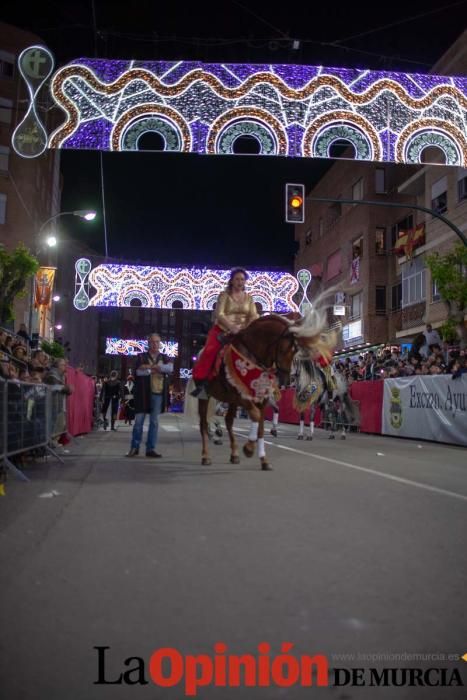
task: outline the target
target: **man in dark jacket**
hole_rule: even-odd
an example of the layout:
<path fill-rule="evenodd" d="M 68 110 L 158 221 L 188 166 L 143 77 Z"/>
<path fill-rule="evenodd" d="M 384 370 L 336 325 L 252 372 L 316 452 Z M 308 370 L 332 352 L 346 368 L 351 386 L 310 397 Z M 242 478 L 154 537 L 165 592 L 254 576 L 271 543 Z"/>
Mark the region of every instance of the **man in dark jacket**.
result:
<path fill-rule="evenodd" d="M 102 403 L 102 414 L 104 422 L 104 430 L 107 430 L 108 423 L 106 416 L 110 403 L 111 405 L 111 430 L 116 430 L 115 426 L 115 422 L 117 418 L 119 404 L 122 394 L 121 382 L 118 378 L 118 372 L 114 369 L 110 374 L 108 381 L 103 384 L 101 391 L 100 399 Z"/>
<path fill-rule="evenodd" d="M 159 352 L 161 340 L 159 334 L 151 334 L 148 338 L 148 352 L 139 354 L 136 365 L 134 396 L 135 410 L 135 421 L 133 427 L 131 447 L 127 457 L 133 457 L 139 454 L 139 448 L 142 440 L 144 423 L 146 414 L 150 415 L 146 446 L 146 457 L 159 458 L 163 456 L 155 451 L 158 434 L 158 415 L 164 411 L 167 405 L 168 384 L 167 379 L 169 374 L 173 372 L 173 363 Z"/>

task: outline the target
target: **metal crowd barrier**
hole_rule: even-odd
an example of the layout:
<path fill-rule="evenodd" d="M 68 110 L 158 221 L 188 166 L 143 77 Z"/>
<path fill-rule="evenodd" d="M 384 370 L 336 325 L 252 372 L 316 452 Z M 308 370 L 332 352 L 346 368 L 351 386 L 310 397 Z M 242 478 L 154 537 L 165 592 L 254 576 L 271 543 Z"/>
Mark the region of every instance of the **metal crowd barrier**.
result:
<path fill-rule="evenodd" d="M 336 406 L 333 400 L 327 401 L 322 412 L 321 426 L 332 433 L 339 432 L 343 434 L 353 431 L 360 432 L 360 402 L 347 397 L 342 403 Z"/>
<path fill-rule="evenodd" d="M 53 454 L 62 464 L 63 461 L 52 448 L 51 441 L 66 431 L 66 407 L 65 396 L 59 391 L 62 387 L 13 381 L 0 379 L 0 465 L 4 464 L 14 475 L 24 481 L 29 480 L 23 472 L 9 459 L 18 454 L 42 448 L 47 453 Z"/>

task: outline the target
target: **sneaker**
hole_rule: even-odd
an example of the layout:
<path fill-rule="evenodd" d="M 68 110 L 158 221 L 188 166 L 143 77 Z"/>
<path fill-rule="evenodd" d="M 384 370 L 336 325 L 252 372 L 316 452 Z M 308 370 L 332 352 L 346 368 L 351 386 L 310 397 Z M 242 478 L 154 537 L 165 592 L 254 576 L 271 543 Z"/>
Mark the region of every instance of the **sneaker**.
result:
<path fill-rule="evenodd" d="M 270 432 L 270 433 L 273 437 L 277 437 L 278 433 L 277 434 L 277 429 L 273 428 L 272 428 Z"/>
<path fill-rule="evenodd" d="M 153 458 L 161 458 L 162 456 L 162 455 L 153 450 L 151 450 L 146 452 L 146 457 Z"/>
<path fill-rule="evenodd" d="M 126 455 L 126 457 L 133 457 L 139 455 L 139 449 L 135 448 L 131 448 L 129 452 Z"/>

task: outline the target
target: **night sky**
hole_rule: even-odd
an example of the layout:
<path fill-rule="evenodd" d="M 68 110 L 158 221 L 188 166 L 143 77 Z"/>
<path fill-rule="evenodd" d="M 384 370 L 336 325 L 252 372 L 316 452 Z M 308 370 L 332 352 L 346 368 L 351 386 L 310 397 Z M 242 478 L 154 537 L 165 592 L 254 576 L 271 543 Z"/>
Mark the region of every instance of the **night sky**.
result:
<path fill-rule="evenodd" d="M 283 3 L 281 10 L 272 10 L 270 3 L 229 0 L 223 2 L 179 3 L 139 2 L 116 9 L 114 2 L 64 2 L 44 0 L 25 12 L 18 2 L 2 9 L 1 20 L 38 33 L 55 56 L 57 66 L 81 56 L 129 59 L 187 59 L 215 62 L 295 63 L 420 72 L 426 72 L 465 28 L 467 2 L 430 2 L 426 0 L 381 3 L 365 13 L 352 3 Z M 330 161 L 243 156 L 203 156 L 183 154 L 142 152 L 138 153 L 103 153 L 109 255 L 114 258 L 165 264 L 239 266 L 292 269 L 294 249 L 293 226 L 284 222 L 284 183 L 303 182 L 309 190 L 330 165 Z M 75 220 L 63 220 L 69 231 L 103 254 L 104 246 L 100 176 L 100 155 L 96 152 L 64 151 L 61 158 L 64 183 L 62 210 L 93 207 L 99 211 L 97 222 L 87 227 Z M 298 52 L 291 49 L 293 38 L 302 41 Z"/>

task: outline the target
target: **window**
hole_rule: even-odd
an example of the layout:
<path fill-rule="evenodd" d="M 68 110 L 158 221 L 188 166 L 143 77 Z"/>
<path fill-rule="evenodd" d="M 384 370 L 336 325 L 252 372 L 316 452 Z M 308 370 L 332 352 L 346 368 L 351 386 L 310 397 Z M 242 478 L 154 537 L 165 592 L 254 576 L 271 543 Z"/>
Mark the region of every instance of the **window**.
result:
<path fill-rule="evenodd" d="M 376 314 L 386 314 L 386 286 L 376 286 Z"/>
<path fill-rule="evenodd" d="M 398 239 L 400 234 L 404 233 L 413 228 L 413 215 L 409 215 L 399 222 L 392 227 L 391 232 L 391 247 L 394 248 Z"/>
<path fill-rule="evenodd" d="M 402 294 L 402 282 L 392 286 L 391 293 L 391 310 L 396 311 L 401 308 Z"/>
<path fill-rule="evenodd" d="M 436 211 L 440 214 L 447 211 L 447 176 L 441 178 L 432 184 L 431 204 L 431 208 Z"/>
<path fill-rule="evenodd" d="M 385 228 L 377 228 L 375 235 L 375 245 L 377 254 L 384 254 L 386 251 L 385 240 L 386 232 Z"/>
<path fill-rule="evenodd" d="M 12 111 L 13 101 L 0 97 L 0 123 L 10 124 L 12 117 Z"/>
<path fill-rule="evenodd" d="M 363 178 L 360 178 L 352 187 L 352 199 L 356 200 L 360 200 L 363 199 Z"/>
<path fill-rule="evenodd" d="M 375 168 L 375 192 L 377 193 L 386 194 L 385 183 L 385 168 Z"/>
<path fill-rule="evenodd" d="M 14 73 L 14 62 L 6 61 L 0 58 L 0 78 L 12 78 Z"/>
<path fill-rule="evenodd" d="M 333 226 L 341 216 L 342 211 L 341 202 L 337 202 L 332 204 L 329 208 L 327 218 L 327 229 Z"/>
<path fill-rule="evenodd" d="M 363 255 L 363 236 L 361 236 L 353 241 L 352 242 L 352 259 L 356 259 L 354 258 L 359 257 L 361 258 Z"/>
<path fill-rule="evenodd" d="M 0 224 L 5 224 L 6 220 L 6 213 L 7 195 L 2 193 L 0 193 Z"/>
<path fill-rule="evenodd" d="M 441 296 L 438 289 L 436 282 L 432 279 L 431 289 L 431 293 L 432 301 L 433 303 L 437 302 L 441 300 Z"/>
<path fill-rule="evenodd" d="M 362 294 L 361 292 L 352 296 L 351 297 L 351 302 L 350 317 L 351 319 L 355 318 L 359 318 L 362 314 Z"/>
<path fill-rule="evenodd" d="M 335 252 L 328 258 L 327 265 L 327 281 L 335 277 L 340 274 L 342 270 L 341 255 L 341 249 Z"/>
<path fill-rule="evenodd" d="M 458 200 L 461 201 L 467 198 L 467 168 L 459 168 L 458 173 Z"/>
<path fill-rule="evenodd" d="M 402 265 L 402 308 L 422 301 L 426 299 L 425 275 L 426 274 L 423 257 L 416 257 L 413 261 L 407 262 Z"/>
<path fill-rule="evenodd" d="M 9 154 L 10 150 L 9 148 L 4 146 L 0 146 L 0 172 L 8 172 L 8 166 Z"/>

